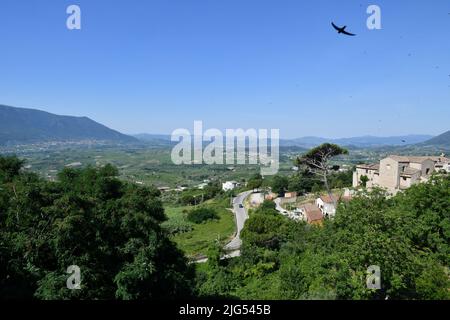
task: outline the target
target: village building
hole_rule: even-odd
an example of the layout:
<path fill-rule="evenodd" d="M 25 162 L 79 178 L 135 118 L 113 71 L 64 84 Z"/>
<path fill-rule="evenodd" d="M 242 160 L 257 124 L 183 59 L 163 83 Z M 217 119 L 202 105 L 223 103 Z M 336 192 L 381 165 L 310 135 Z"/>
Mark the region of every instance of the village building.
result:
<path fill-rule="evenodd" d="M 238 182 L 234 181 L 225 181 L 227 182 L 222 183 L 222 189 L 223 191 L 227 191 L 234 190 L 236 188 L 240 186 L 240 184 Z"/>
<path fill-rule="evenodd" d="M 310 224 L 316 224 L 321 225 L 323 222 L 324 217 L 321 210 L 315 205 L 311 203 L 308 203 L 303 205 L 299 208 L 307 223 Z"/>
<path fill-rule="evenodd" d="M 433 172 L 442 169 L 446 170 L 448 167 L 449 159 L 444 157 L 412 156 L 402 156 L 392 155 L 382 160 L 377 164 L 368 164 L 358 165 L 353 175 L 353 187 L 357 187 L 362 185 L 365 178 L 367 188 L 380 187 L 387 189 L 390 193 L 395 194 L 400 191 L 408 188 L 415 184 L 422 182 L 427 181 Z"/>

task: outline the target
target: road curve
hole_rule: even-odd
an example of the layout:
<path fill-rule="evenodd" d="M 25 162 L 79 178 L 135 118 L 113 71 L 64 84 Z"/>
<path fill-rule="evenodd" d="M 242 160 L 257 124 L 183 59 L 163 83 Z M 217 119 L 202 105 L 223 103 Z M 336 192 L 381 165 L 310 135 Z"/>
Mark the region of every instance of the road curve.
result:
<path fill-rule="evenodd" d="M 243 204 L 244 200 L 254 191 L 248 191 L 240 193 L 237 197 L 233 198 L 233 211 L 235 215 L 235 219 L 237 228 L 235 237 L 223 248 L 227 251 L 232 251 L 239 250 L 242 244 L 242 241 L 240 237 L 240 234 L 244 226 L 245 222 L 248 218 L 248 214 Z M 242 207 L 241 209 L 240 204 Z"/>
<path fill-rule="evenodd" d="M 242 240 L 240 238 L 240 233 L 244 226 L 245 222 L 249 217 L 247 212 L 244 206 L 244 200 L 254 191 L 247 191 L 237 195 L 237 197 L 233 198 L 233 208 L 232 210 L 235 216 L 236 226 L 236 234 L 234 238 L 230 242 L 224 246 L 224 250 L 227 251 L 225 255 L 221 257 L 221 260 L 227 259 L 235 257 L 240 256 L 240 248 L 242 244 Z M 189 263 L 204 263 L 208 261 L 207 257 L 203 256 L 192 261 Z M 242 205 L 242 208 L 239 206 Z"/>

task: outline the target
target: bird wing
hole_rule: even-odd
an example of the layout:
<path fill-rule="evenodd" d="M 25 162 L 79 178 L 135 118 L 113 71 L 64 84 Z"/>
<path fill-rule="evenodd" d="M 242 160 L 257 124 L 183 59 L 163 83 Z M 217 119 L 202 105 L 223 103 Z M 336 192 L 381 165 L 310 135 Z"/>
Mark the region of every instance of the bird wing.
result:
<path fill-rule="evenodd" d="M 355 34 L 350 33 L 344 30 L 343 29 L 342 33 L 350 36 L 355 36 Z"/>
<path fill-rule="evenodd" d="M 341 29 L 338 27 L 332 22 L 331 25 L 332 23 L 333 28 L 339 31 Z"/>

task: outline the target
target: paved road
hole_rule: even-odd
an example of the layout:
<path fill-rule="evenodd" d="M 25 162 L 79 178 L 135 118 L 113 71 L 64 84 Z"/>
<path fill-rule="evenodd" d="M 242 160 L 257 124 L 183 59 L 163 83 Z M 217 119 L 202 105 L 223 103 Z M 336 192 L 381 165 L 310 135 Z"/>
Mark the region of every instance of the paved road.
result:
<path fill-rule="evenodd" d="M 254 191 L 245 191 L 247 192 L 240 193 L 237 197 L 233 198 L 233 212 L 235 215 L 236 226 L 237 228 L 235 237 L 227 244 L 226 244 L 224 248 L 227 253 L 220 259 L 228 259 L 234 257 L 240 256 L 240 248 L 242 244 L 242 240 L 240 238 L 240 233 L 244 226 L 245 222 L 248 218 L 248 214 L 243 204 L 244 200 Z M 208 259 L 205 257 L 193 261 L 193 263 L 205 263 Z M 242 205 L 242 208 L 239 206 Z"/>
<path fill-rule="evenodd" d="M 224 248 L 225 250 L 230 251 L 241 249 L 242 241 L 240 238 L 240 233 L 244 226 L 245 222 L 248 218 L 248 214 L 246 210 L 243 205 L 244 200 L 253 192 L 251 191 L 246 191 L 236 196 L 233 200 L 233 211 L 235 215 L 236 224 L 237 228 L 236 235 Z M 240 204 L 242 207 L 241 209 Z"/>

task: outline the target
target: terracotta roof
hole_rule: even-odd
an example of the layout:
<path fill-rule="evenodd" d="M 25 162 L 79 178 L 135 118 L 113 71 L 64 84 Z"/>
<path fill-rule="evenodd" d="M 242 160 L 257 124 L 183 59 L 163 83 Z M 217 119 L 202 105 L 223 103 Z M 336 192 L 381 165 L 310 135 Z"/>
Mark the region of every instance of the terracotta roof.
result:
<path fill-rule="evenodd" d="M 320 221 L 323 220 L 323 216 L 322 212 L 318 211 L 313 211 L 315 212 L 306 213 L 308 223 L 312 223 L 316 221 Z"/>
<path fill-rule="evenodd" d="M 345 196 L 333 195 L 333 196 L 336 201 L 336 202 L 341 201 L 349 201 L 353 198 L 350 196 Z M 332 204 L 333 202 L 333 201 L 329 195 L 323 195 L 319 197 L 321 198 L 323 202 Z"/>
<path fill-rule="evenodd" d="M 328 203 L 333 203 L 333 199 L 328 195 L 323 195 L 319 197 L 321 198 L 323 202 Z M 337 202 L 338 197 L 334 195 L 333 197 L 334 197 Z"/>
<path fill-rule="evenodd" d="M 307 220 L 308 223 L 311 223 L 315 221 L 321 220 L 323 219 L 323 215 L 321 211 L 318 207 L 313 204 L 308 204 L 310 203 L 306 204 L 305 204 L 301 207 L 305 213 Z"/>

